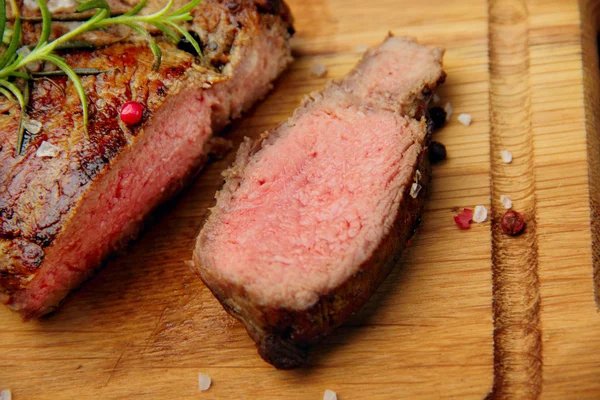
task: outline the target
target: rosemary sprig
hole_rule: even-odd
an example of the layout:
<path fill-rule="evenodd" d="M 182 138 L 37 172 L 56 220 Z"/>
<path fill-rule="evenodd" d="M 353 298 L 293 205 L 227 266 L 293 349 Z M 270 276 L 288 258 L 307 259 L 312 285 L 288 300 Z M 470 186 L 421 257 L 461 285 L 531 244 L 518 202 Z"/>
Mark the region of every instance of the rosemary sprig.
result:
<path fill-rule="evenodd" d="M 10 31 L 6 28 L 6 0 L 0 0 L 0 37 L 4 42 L 10 37 L 8 43 L 0 55 L 0 94 L 10 99 L 16 99 L 21 109 L 16 152 L 21 155 L 24 138 L 24 130 L 29 96 L 24 96 L 23 91 L 28 92 L 28 82 L 37 75 L 28 72 L 26 67 L 30 63 L 40 61 L 52 63 L 72 81 L 81 102 L 84 126 L 87 134 L 88 114 L 88 102 L 83 85 L 78 76 L 101 73 L 101 71 L 88 69 L 72 69 L 63 58 L 53 52 L 57 49 L 72 47 L 72 43 L 78 43 L 74 39 L 82 33 L 115 25 L 125 25 L 146 39 L 154 57 L 153 69 L 158 70 L 161 64 L 162 54 L 160 48 L 145 26 L 150 25 L 160 30 L 166 38 L 175 43 L 183 36 L 190 42 L 198 54 L 201 55 L 200 46 L 188 32 L 179 25 L 192 19 L 190 11 L 203 0 L 193 0 L 173 12 L 174 1 L 170 0 L 164 8 L 150 15 L 138 15 L 145 6 L 148 0 L 142 0 L 134 7 L 126 13 L 119 15 L 112 14 L 107 0 L 86 0 L 76 9 L 77 13 L 88 13 L 94 9 L 93 15 L 76 28 L 49 42 L 53 19 L 45 0 L 37 0 L 41 13 L 42 30 L 37 43 L 32 49 L 28 47 L 27 51 L 18 51 L 21 44 L 21 27 L 22 19 L 15 0 L 10 0 L 15 23 Z M 17 83 L 16 79 L 22 79 L 26 82 L 22 91 Z"/>

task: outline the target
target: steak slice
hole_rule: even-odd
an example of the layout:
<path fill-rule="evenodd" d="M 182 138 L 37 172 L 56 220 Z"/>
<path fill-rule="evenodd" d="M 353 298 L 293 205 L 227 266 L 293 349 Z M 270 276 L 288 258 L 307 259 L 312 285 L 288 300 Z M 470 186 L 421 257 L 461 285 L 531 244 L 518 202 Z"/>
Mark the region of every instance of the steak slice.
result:
<path fill-rule="evenodd" d="M 64 77 L 36 80 L 31 93 L 29 118 L 42 124 L 41 132 L 29 136 L 22 155 L 14 156 L 19 110 L 4 98 L 0 99 L 0 108 L 9 114 L 0 120 L 0 300 L 29 319 L 52 311 L 67 294 L 89 276 L 105 257 L 133 238 L 147 214 L 181 187 L 207 160 L 212 136 L 268 92 L 272 82 L 291 61 L 288 41 L 292 30 L 290 12 L 281 1 L 240 0 L 236 2 L 206 0 L 192 12 L 193 20 L 187 28 L 199 33 L 205 56 L 198 58 L 165 41 L 160 43 L 164 59 L 158 72 L 152 71 L 153 56 L 147 45 L 133 38 L 90 51 L 72 51 L 63 55 L 72 67 L 106 70 L 101 75 L 81 77 L 90 102 L 90 119 L 86 138 L 82 124 L 81 107 L 73 85 Z M 145 108 L 142 124 L 135 127 L 125 126 L 118 117 L 121 104 L 131 100 L 141 102 Z M 52 145 L 60 152 L 52 158 L 37 153 L 43 141 Z M 163 6 L 152 2 L 151 9 Z M 24 36 L 30 38 L 33 27 Z"/>
<path fill-rule="evenodd" d="M 239 149 L 235 163 L 225 174 L 226 183 L 216 197 L 217 202 L 198 237 L 194 257 L 195 266 L 201 278 L 230 314 L 242 321 L 264 359 L 279 369 L 295 368 L 306 362 L 306 349 L 331 332 L 364 304 L 391 270 L 419 222 L 430 173 L 427 152 L 430 134 L 425 116 L 427 103 L 437 85 L 443 83 L 442 50 L 423 46 L 408 38 L 389 37 L 383 44 L 369 51 L 355 69 L 340 82 L 332 82 L 322 91 L 306 99 L 291 119 L 265 135 L 253 145 L 248 141 Z"/>

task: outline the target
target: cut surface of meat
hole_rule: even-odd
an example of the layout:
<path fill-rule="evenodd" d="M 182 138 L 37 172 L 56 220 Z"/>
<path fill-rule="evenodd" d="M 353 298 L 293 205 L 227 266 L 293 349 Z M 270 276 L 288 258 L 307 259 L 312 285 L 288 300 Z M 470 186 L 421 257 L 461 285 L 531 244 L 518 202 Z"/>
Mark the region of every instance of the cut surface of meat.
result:
<path fill-rule="evenodd" d="M 397 114 L 372 110 L 359 111 L 357 107 L 349 106 L 327 113 L 321 106 L 297 118 L 294 125 L 281 128 L 276 144 L 264 146 L 259 157 L 251 159 L 244 172 L 245 177 L 218 223 L 223 225 L 207 240 L 215 242 L 210 252 L 219 255 L 219 271 L 224 278 L 242 284 L 250 297 L 259 305 L 275 303 L 287 308 L 301 310 L 314 304 L 320 295 L 337 287 L 354 272 L 353 266 L 360 265 L 372 254 L 380 238 L 391 229 L 404 185 L 412 178 L 414 165 L 422 149 L 418 143 L 423 141 L 424 131 L 419 121 L 409 121 Z"/>
<path fill-rule="evenodd" d="M 230 313 L 242 321 L 257 344 L 261 356 L 279 368 L 293 368 L 305 362 L 307 346 L 318 341 L 362 306 L 389 272 L 418 224 L 429 177 L 427 150 L 430 135 L 426 118 L 426 105 L 434 90 L 446 77 L 441 67 L 442 50 L 419 45 L 413 39 L 390 37 L 381 45 L 369 51 L 355 69 L 340 82 L 334 82 L 305 101 L 291 119 L 252 144 L 248 141 L 240 147 L 234 165 L 225 173 L 226 183 L 217 196 L 217 202 L 198 237 L 194 257 L 196 269 L 203 280 Z"/>
<path fill-rule="evenodd" d="M 15 155 L 18 109 L 10 109 L 12 117 L 0 123 L 0 300 L 27 318 L 37 317 L 53 310 L 67 293 L 87 278 L 108 254 L 119 248 L 136 234 L 144 217 L 159 204 L 179 189 L 207 161 L 212 136 L 268 92 L 272 82 L 291 60 L 288 41 L 291 24 L 289 12 L 282 2 L 276 10 L 265 8 L 261 1 L 238 1 L 234 12 L 221 1 L 205 1 L 192 12 L 194 19 L 188 28 L 200 33 L 205 53 L 201 60 L 169 43 L 162 42 L 163 62 L 157 73 L 151 70 L 153 57 L 147 46 L 142 43 L 124 41 L 92 51 L 74 51 L 63 55 L 71 66 L 109 70 L 103 74 L 82 78 L 90 103 L 89 137 L 85 137 L 78 98 L 71 83 L 63 77 L 36 82 L 32 91 L 29 118 L 41 122 L 43 129 L 36 135 L 30 136 L 22 154 Z M 134 100 L 144 105 L 142 124 L 134 127 L 124 125 L 118 115 L 121 104 Z M 55 157 L 40 157 L 36 152 L 44 141 L 59 149 Z"/>

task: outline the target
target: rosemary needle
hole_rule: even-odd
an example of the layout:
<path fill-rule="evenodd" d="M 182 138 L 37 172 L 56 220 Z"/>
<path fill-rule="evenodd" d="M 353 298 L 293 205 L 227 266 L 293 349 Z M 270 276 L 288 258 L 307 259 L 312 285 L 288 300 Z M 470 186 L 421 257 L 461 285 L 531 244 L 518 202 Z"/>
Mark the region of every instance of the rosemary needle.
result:
<path fill-rule="evenodd" d="M 180 24 L 194 19 L 189 12 L 203 0 L 192 0 L 182 7 L 173 11 L 174 0 L 170 0 L 164 8 L 152 14 L 146 15 L 138 15 L 145 6 L 148 0 L 142 0 L 130 10 L 122 14 L 113 14 L 107 0 L 88 0 L 79 5 L 75 14 L 71 14 L 65 19 L 58 16 L 52 17 L 45 0 L 37 0 L 41 13 L 41 17 L 42 27 L 40 36 L 36 44 L 32 49 L 28 46 L 29 51 L 18 51 L 21 44 L 22 33 L 21 28 L 22 18 L 15 0 L 10 0 L 14 21 L 12 29 L 7 29 L 6 0 L 0 0 L 0 38 L 8 43 L 0 53 L 0 95 L 17 100 L 21 109 L 16 150 L 16 155 L 21 154 L 24 141 L 24 131 L 28 102 L 28 82 L 33 78 L 58 75 L 66 75 L 72 82 L 81 101 L 84 125 L 87 134 L 88 114 L 88 102 L 83 85 L 78 76 L 99 74 L 104 71 L 87 68 L 71 68 L 65 60 L 53 52 L 58 49 L 73 47 L 80 43 L 75 38 L 82 33 L 115 25 L 125 25 L 146 39 L 154 57 L 153 69 L 158 70 L 161 63 L 162 53 L 157 43 L 144 26 L 145 23 L 158 29 L 170 40 L 175 42 L 183 36 L 190 42 L 198 54 L 202 54 L 198 43 Z M 52 21 L 79 20 L 83 21 L 78 27 L 49 42 Z M 60 71 L 36 73 L 28 73 L 25 67 L 31 62 L 45 61 L 54 64 Z M 24 80 L 26 84 L 18 83 L 18 79 Z"/>

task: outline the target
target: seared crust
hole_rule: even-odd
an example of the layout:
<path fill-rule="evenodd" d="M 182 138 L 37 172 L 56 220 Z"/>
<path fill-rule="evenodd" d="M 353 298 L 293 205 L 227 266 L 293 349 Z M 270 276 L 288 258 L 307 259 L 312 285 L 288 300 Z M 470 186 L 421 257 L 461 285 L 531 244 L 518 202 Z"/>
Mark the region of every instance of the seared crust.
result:
<path fill-rule="evenodd" d="M 243 60 L 239 48 L 246 46 L 250 35 L 269 30 L 281 31 L 281 40 L 288 40 L 291 20 L 289 10 L 281 1 L 267 2 L 272 5 L 270 9 L 260 1 L 241 0 L 236 2 L 212 0 L 204 2 L 192 12 L 194 19 L 187 28 L 200 33 L 204 57 L 197 58 L 164 41 L 159 41 L 163 54 L 163 61 L 159 72 L 152 71 L 153 57 L 147 45 L 132 36 L 122 41 L 90 51 L 85 50 L 71 51 L 62 55 L 73 68 L 96 68 L 106 73 L 81 78 L 89 101 L 89 121 L 87 138 L 84 132 L 80 102 L 73 86 L 65 77 L 36 79 L 32 86 L 28 117 L 43 124 L 39 134 L 27 136 L 22 155 L 15 155 L 16 135 L 20 110 L 4 97 L 0 97 L 0 109 L 3 114 L 0 120 L 0 301 L 10 304 L 15 294 L 24 289 L 35 278 L 44 262 L 45 252 L 68 227 L 82 200 L 121 155 L 131 150 L 143 136 L 154 115 L 168 99 L 189 88 L 205 89 L 217 84 L 226 83 Z M 123 125 L 119 117 L 120 105 L 129 100 L 139 101 L 145 108 L 142 123 L 134 128 Z M 253 98 L 236 109 L 215 109 L 212 117 L 213 131 L 217 131 L 251 105 Z M 36 157 L 36 151 L 44 140 L 60 148 L 60 154 L 53 158 Z M 25 28 L 25 41 L 34 41 L 38 27 L 28 23 Z M 104 36 L 93 38 L 95 43 L 104 44 L 108 38 Z M 162 1 L 149 4 L 150 10 L 164 6 Z M 66 27 L 58 23 L 53 29 L 55 35 Z M 282 69 L 289 60 L 289 54 L 283 57 Z M 123 233 L 126 240 L 136 229 Z M 38 12 L 25 9 L 25 14 L 34 15 Z M 176 188 L 168 188 L 165 193 L 171 193 Z M 120 31 L 106 33 L 115 36 Z"/>

